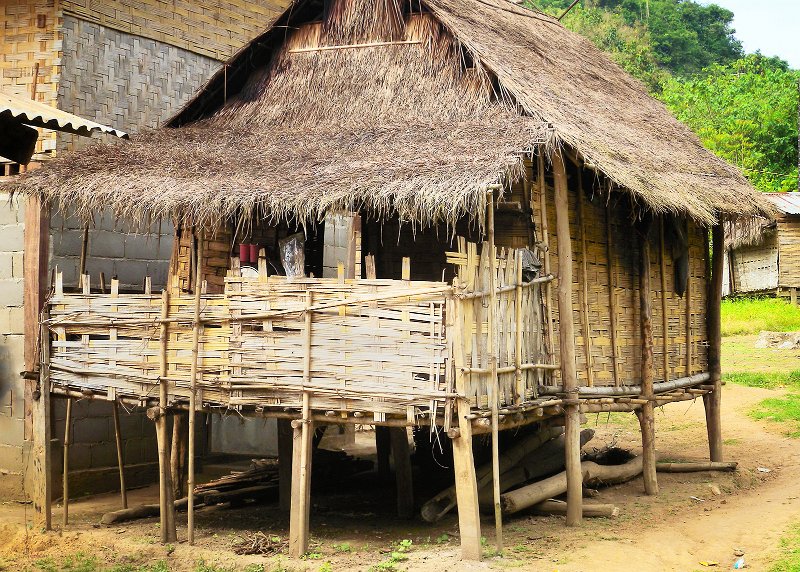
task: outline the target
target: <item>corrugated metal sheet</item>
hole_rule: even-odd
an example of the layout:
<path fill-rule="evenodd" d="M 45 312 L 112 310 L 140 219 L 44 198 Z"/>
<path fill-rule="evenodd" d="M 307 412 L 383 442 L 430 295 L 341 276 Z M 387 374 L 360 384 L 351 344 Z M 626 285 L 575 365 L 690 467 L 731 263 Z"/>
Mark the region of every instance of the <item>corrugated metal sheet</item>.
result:
<path fill-rule="evenodd" d="M 123 131 L 84 119 L 80 117 L 32 100 L 0 92 L 0 118 L 7 118 L 14 119 L 23 124 L 76 134 L 84 136 L 89 136 L 96 131 L 107 133 L 126 139 L 129 135 Z"/>
<path fill-rule="evenodd" d="M 787 192 L 785 193 L 765 193 L 766 196 L 779 212 L 790 215 L 800 215 L 800 192 Z"/>

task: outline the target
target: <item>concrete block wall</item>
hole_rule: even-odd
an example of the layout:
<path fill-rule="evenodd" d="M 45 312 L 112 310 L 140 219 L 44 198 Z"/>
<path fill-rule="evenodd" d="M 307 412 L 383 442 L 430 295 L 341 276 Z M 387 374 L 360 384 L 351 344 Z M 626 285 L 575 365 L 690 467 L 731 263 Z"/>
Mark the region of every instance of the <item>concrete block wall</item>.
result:
<path fill-rule="evenodd" d="M 24 462 L 24 382 L 19 374 L 24 368 L 23 256 L 24 234 L 24 203 L 16 199 L 12 201 L 8 193 L 0 192 L 0 498 L 22 498 L 22 474 Z"/>

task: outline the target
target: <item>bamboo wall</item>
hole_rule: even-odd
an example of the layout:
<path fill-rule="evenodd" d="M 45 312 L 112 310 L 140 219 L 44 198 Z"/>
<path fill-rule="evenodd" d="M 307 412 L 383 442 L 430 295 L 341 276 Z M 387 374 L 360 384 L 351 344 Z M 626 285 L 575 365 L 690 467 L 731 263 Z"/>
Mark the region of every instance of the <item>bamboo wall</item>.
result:
<path fill-rule="evenodd" d="M 786 215 L 778 219 L 778 229 L 777 231 L 779 243 L 779 286 L 787 288 L 796 288 L 800 287 L 800 216 L 790 216 Z"/>

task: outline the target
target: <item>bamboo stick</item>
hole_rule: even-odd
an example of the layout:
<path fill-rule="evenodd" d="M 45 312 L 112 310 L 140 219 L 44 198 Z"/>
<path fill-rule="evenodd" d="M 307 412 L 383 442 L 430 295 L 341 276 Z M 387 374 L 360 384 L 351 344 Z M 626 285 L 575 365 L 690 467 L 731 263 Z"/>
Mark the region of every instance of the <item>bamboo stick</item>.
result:
<path fill-rule="evenodd" d="M 188 541 L 190 545 L 194 545 L 194 496 L 195 474 L 195 445 L 196 401 L 199 351 L 201 300 L 202 276 L 202 265 L 204 250 L 203 232 L 201 231 L 197 239 L 196 268 L 194 290 L 194 319 L 192 333 L 192 349 L 190 381 L 191 385 L 188 426 L 188 475 L 187 479 L 188 513 L 187 519 L 188 531 Z"/>
<path fill-rule="evenodd" d="M 582 169 L 578 167 L 578 212 L 581 247 L 581 275 L 582 291 L 581 301 L 583 324 L 584 349 L 586 356 L 586 363 L 587 383 L 589 387 L 594 386 L 594 379 L 593 362 L 589 316 L 589 310 L 588 299 L 589 295 L 588 274 L 588 263 L 586 234 L 584 204 L 584 197 Z"/>
<path fill-rule="evenodd" d="M 566 522 L 568 527 L 579 525 L 582 519 L 582 479 L 580 463 L 580 408 L 577 398 L 578 387 L 575 348 L 572 296 L 572 250 L 569 217 L 568 186 L 566 169 L 561 152 L 555 152 L 552 157 L 555 186 L 556 227 L 558 250 L 558 290 L 560 357 L 562 380 L 568 399 L 565 411 L 565 426 L 567 493 L 568 508 Z"/>
<path fill-rule="evenodd" d="M 660 216 L 659 235 L 660 265 L 661 290 L 662 294 L 661 298 L 662 306 L 662 329 L 663 357 L 664 381 L 669 381 L 670 377 L 669 336 L 668 302 L 667 301 L 667 268 L 666 257 L 665 234 L 665 216 Z"/>
<path fill-rule="evenodd" d="M 548 218 L 544 155 L 540 152 L 537 159 L 538 182 L 540 198 L 540 204 L 542 235 L 542 241 L 544 248 L 544 265 L 543 267 L 545 275 L 550 276 L 551 272 L 549 223 Z M 554 339 L 553 322 L 552 299 L 552 283 L 548 281 L 545 286 L 546 314 L 549 349 L 551 356 L 554 356 Z"/>
<path fill-rule="evenodd" d="M 610 195 L 611 191 L 609 186 L 609 195 L 606 207 L 607 270 L 608 280 L 609 302 L 610 326 L 612 358 L 612 368 L 614 381 L 614 385 L 619 387 L 621 383 L 619 372 L 619 365 L 618 361 L 619 353 L 617 338 L 617 306 L 616 285 L 614 265 L 614 256 L 612 234 L 612 212 L 610 200 Z"/>
<path fill-rule="evenodd" d="M 64 528 L 68 525 L 69 517 L 69 483 L 68 478 L 69 456 L 69 452 L 71 437 L 72 398 L 67 398 L 66 404 L 65 421 L 65 428 L 63 446 L 63 466 L 62 489 L 63 505 L 62 522 Z"/>
<path fill-rule="evenodd" d="M 489 285 L 490 293 L 488 318 L 487 348 L 489 355 L 489 360 L 491 392 L 492 452 L 495 527 L 497 551 L 501 553 L 503 549 L 502 515 L 500 503 L 499 442 L 499 429 L 498 412 L 500 395 L 497 368 L 497 358 L 498 344 L 496 338 L 497 326 L 496 322 L 497 306 L 495 261 L 496 257 L 494 212 L 495 206 L 494 191 L 489 191 L 488 196 L 487 215 L 489 262 Z"/>
<path fill-rule="evenodd" d="M 79 287 L 82 287 L 82 285 L 86 271 L 86 265 L 88 246 L 88 225 L 85 225 L 83 229 L 82 239 L 79 263 L 79 282 L 80 280 Z"/>
<path fill-rule="evenodd" d="M 525 399 L 525 387 L 522 366 L 522 347 L 523 337 L 522 330 L 523 326 L 522 305 L 522 251 L 518 249 L 515 253 L 516 277 L 515 310 L 515 370 L 517 403 L 522 403 Z"/>
<path fill-rule="evenodd" d="M 115 438 L 120 485 L 120 491 L 122 508 L 124 509 L 128 508 L 126 483 L 125 478 L 124 460 L 123 445 L 122 441 L 118 407 L 118 403 L 115 399 L 112 403 L 112 410 L 113 422 L 115 434 Z"/>
<path fill-rule="evenodd" d="M 692 276 L 691 265 L 691 221 L 687 216 L 686 225 L 687 255 L 687 280 L 685 294 L 684 294 L 686 302 L 685 309 L 685 323 L 686 346 L 685 350 L 686 358 L 686 376 L 690 376 L 692 371 L 692 359 L 693 354 L 692 343 L 692 307 L 691 300 L 692 296 L 691 281 Z"/>
<path fill-rule="evenodd" d="M 161 543 L 175 542 L 177 538 L 176 529 L 174 503 L 170 469 L 169 440 L 167 430 L 167 424 L 166 411 L 169 391 L 167 378 L 168 370 L 168 326 L 165 322 L 160 327 L 159 362 L 159 406 L 161 414 L 155 422 L 157 435 L 159 460 L 159 496 L 161 535 Z M 169 290 L 162 290 L 161 310 L 161 318 L 167 318 L 169 311 Z"/>

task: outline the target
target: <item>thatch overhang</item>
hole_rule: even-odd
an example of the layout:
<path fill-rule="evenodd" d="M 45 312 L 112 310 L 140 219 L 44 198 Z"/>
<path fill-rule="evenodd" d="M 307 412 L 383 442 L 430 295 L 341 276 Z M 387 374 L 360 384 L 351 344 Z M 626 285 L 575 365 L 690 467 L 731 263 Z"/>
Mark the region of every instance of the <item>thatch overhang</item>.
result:
<path fill-rule="evenodd" d="M 585 39 L 568 31 L 554 19 L 501 0 L 429 0 L 411 3 L 425 13 L 403 14 L 399 8 L 407 3 L 389 0 L 338 0 L 323 14 L 318 0 L 296 0 L 266 33 L 249 44 L 169 124 L 174 127 L 140 135 L 127 145 L 103 145 L 57 161 L 23 179 L 16 187 L 65 204 L 85 215 L 103 206 L 133 220 L 166 216 L 209 224 L 245 211 L 276 218 L 318 219 L 326 208 L 366 207 L 384 215 L 394 210 L 403 218 L 427 224 L 470 216 L 481 218 L 485 204 L 485 185 L 519 177 L 522 156 L 538 146 L 550 153 L 558 144 L 653 211 L 687 215 L 706 225 L 720 216 L 771 215 L 770 207 L 735 168 L 703 148 L 698 138 L 632 78 Z M 373 42 L 375 47 L 343 50 L 326 47 Z M 321 23 L 301 25 L 322 16 Z"/>

